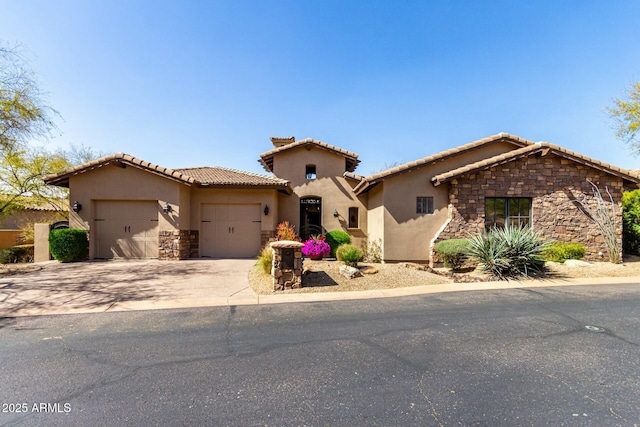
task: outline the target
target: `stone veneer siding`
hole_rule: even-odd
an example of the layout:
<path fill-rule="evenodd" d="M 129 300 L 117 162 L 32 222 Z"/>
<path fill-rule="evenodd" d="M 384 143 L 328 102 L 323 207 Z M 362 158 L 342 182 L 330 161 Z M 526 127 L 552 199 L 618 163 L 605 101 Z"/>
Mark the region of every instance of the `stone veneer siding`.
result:
<path fill-rule="evenodd" d="M 597 226 L 579 208 L 575 200 L 590 200 L 590 207 L 595 207 L 593 188 L 588 181 L 592 181 L 599 189 L 605 201 L 609 200 L 604 187 L 608 188 L 617 206 L 615 220 L 620 248 L 622 243 L 622 224 L 621 203 L 623 187 L 622 179 L 604 172 L 552 154 L 544 156 L 532 156 L 513 161 L 487 170 L 482 170 L 453 179 L 449 183 L 449 205 L 451 221 L 433 242 L 454 238 L 467 238 L 470 233 L 484 230 L 484 197 L 526 197 L 532 199 L 532 225 L 535 230 L 540 232 L 544 238 L 561 242 L 579 242 L 587 247 L 586 260 L 608 260 L 607 252 L 602 235 Z M 432 250 L 432 261 L 436 261 Z"/>
<path fill-rule="evenodd" d="M 180 260 L 189 258 L 191 250 L 191 241 L 192 231 L 188 230 L 161 230 L 159 233 L 159 247 L 158 260 Z"/>
<path fill-rule="evenodd" d="M 261 233 L 261 248 L 263 248 L 271 241 L 275 240 L 276 233 L 275 230 L 266 230 L 268 231 L 263 230 Z"/>
<path fill-rule="evenodd" d="M 190 258 L 197 258 L 200 256 L 199 253 L 199 231 L 197 230 L 190 230 L 189 232 L 190 246 L 189 250 Z"/>

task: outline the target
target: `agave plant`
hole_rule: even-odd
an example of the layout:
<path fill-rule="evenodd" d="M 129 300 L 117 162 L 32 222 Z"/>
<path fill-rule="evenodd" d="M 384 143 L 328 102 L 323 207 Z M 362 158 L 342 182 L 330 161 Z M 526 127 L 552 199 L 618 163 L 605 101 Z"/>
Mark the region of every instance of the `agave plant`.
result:
<path fill-rule="evenodd" d="M 480 269 L 501 280 L 516 277 L 527 277 L 532 274 L 542 272 L 545 261 L 541 252 L 550 244 L 543 241 L 539 233 L 528 227 L 506 227 L 502 229 L 495 228 L 487 232 L 472 235 L 469 239 L 468 255 L 478 261 Z"/>

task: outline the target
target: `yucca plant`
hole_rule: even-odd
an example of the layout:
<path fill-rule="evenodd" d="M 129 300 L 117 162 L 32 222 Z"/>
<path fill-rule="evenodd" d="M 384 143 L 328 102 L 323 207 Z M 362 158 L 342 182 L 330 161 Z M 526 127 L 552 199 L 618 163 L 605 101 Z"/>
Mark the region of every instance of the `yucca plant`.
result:
<path fill-rule="evenodd" d="M 549 244 L 542 241 L 541 235 L 529 227 L 507 227 L 503 229 L 494 228 L 488 232 L 472 235 L 469 239 L 468 255 L 478 261 L 480 269 L 501 280 L 517 277 L 528 277 L 532 274 L 542 272 L 545 261 L 541 253 Z"/>

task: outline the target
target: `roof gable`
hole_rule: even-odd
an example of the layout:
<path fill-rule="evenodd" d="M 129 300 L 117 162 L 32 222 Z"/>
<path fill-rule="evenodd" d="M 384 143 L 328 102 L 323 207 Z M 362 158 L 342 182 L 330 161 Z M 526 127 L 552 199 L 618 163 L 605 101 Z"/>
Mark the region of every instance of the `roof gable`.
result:
<path fill-rule="evenodd" d="M 433 177 L 432 182 L 435 187 L 460 176 L 480 170 L 484 170 L 522 158 L 534 155 L 540 155 L 545 156 L 550 153 L 552 153 L 560 157 L 568 159 L 621 178 L 637 186 L 640 186 L 640 176 L 632 172 L 589 157 L 547 142 L 540 142 L 511 152 L 496 156 L 474 163 L 457 168 L 451 170 Z"/>
<path fill-rule="evenodd" d="M 358 194 L 364 193 L 377 184 L 390 177 L 417 169 L 454 156 L 498 142 L 507 142 L 513 144 L 514 148 L 532 146 L 534 142 L 506 133 L 501 133 L 481 139 L 417 160 L 400 165 L 389 169 L 363 178 L 361 182 L 355 187 L 354 191 Z"/>
<path fill-rule="evenodd" d="M 46 184 L 67 187 L 69 186 L 69 178 L 110 165 L 121 167 L 131 166 L 187 185 L 192 185 L 196 183 L 194 179 L 190 177 L 171 169 L 163 167 L 147 162 L 124 153 L 119 153 L 103 157 L 81 165 L 76 166 L 61 172 L 45 176 L 43 179 Z"/>
<path fill-rule="evenodd" d="M 79 175 L 111 165 L 125 168 L 129 166 L 170 179 L 189 186 L 207 187 L 260 188 L 271 188 L 289 193 L 292 191 L 288 181 L 271 177 L 219 167 L 205 167 L 182 169 L 170 169 L 144 161 L 123 153 L 116 153 L 66 170 L 61 172 L 43 177 L 45 183 L 62 187 L 68 187 L 70 177 Z"/>
<path fill-rule="evenodd" d="M 307 138 L 302 140 L 301 140 L 277 147 L 277 148 L 261 154 L 259 161 L 268 172 L 273 172 L 273 168 L 274 156 L 278 154 L 298 148 L 311 146 L 326 150 L 346 158 L 346 172 L 353 172 L 361 161 L 358 158 L 358 154 L 339 148 L 311 138 Z M 278 139 L 279 142 L 286 139 Z"/>

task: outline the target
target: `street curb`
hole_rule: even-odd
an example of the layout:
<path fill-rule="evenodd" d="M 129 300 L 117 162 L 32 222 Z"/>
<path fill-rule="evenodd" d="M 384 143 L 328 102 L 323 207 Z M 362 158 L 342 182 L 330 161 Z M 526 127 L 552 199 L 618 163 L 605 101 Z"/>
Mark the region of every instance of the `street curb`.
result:
<path fill-rule="evenodd" d="M 12 317 L 20 317 L 65 314 L 81 314 L 169 309 L 178 309 L 212 307 L 263 305 L 327 302 L 366 299 L 390 298 L 443 293 L 532 288 L 601 285 L 640 285 L 640 277 L 612 277 L 610 278 L 584 278 L 580 279 L 503 281 L 468 283 L 453 283 L 434 285 L 426 285 L 389 289 L 340 292 L 332 292 L 297 294 L 259 295 L 242 295 L 201 299 L 183 299 L 160 301 L 118 302 L 110 305 L 88 308 L 69 308 L 59 307 L 59 310 L 49 310 L 39 313 L 37 309 L 25 311 Z"/>

